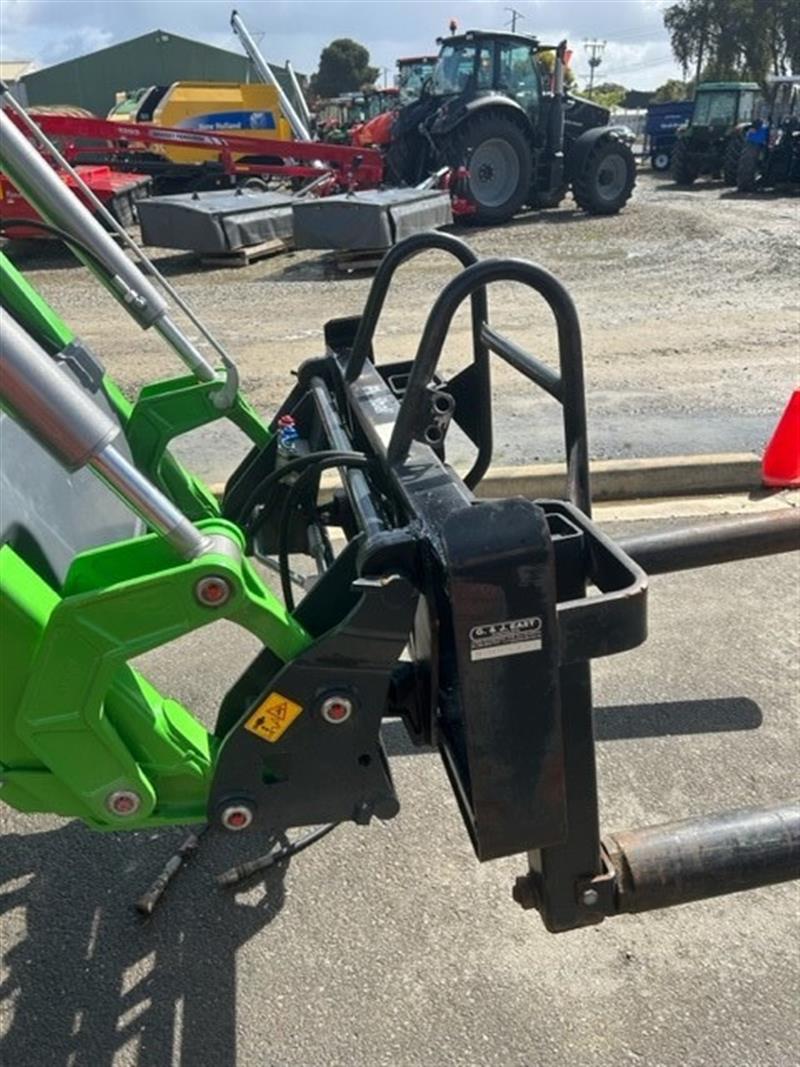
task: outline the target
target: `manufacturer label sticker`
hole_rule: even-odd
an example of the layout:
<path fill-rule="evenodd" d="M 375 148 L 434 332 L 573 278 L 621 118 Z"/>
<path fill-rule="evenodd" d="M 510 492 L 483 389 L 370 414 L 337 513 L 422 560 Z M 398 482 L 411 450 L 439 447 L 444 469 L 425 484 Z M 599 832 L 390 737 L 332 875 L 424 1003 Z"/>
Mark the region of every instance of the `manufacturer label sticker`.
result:
<path fill-rule="evenodd" d="M 522 654 L 542 650 L 542 617 L 529 617 L 482 625 L 471 628 L 469 633 L 470 649 L 470 659 L 476 661 Z"/>
<path fill-rule="evenodd" d="M 276 742 L 302 711 L 302 706 L 276 691 L 272 691 L 254 711 L 245 723 L 245 728 L 267 742 Z"/>

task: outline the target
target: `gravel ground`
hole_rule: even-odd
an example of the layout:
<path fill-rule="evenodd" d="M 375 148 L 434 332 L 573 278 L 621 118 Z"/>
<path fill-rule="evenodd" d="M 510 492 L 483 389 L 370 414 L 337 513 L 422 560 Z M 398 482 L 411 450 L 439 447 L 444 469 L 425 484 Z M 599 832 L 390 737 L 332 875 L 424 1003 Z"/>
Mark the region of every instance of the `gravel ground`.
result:
<path fill-rule="evenodd" d="M 522 218 L 502 228 L 458 229 L 481 256 L 513 256 L 536 260 L 561 277 L 576 302 L 583 327 L 592 454 L 600 458 L 762 449 L 800 372 L 798 274 L 800 263 L 800 200 L 790 197 L 739 195 L 710 182 L 679 191 L 665 178 L 643 170 L 630 206 L 616 218 L 589 218 L 574 210 L 570 199 L 562 209 Z M 320 350 L 325 320 L 361 311 L 370 278 L 338 275 L 326 259 L 315 252 L 285 255 L 241 269 L 200 269 L 192 257 L 153 249 L 152 254 L 239 361 L 244 387 L 260 411 L 271 412 L 289 390 L 291 369 Z M 28 244 L 16 259 L 76 330 L 93 345 L 122 385 L 133 391 L 151 379 L 176 373 L 176 362 L 156 336 L 142 335 L 98 288 L 85 270 L 51 249 L 32 250 Z M 560 458 L 562 441 L 556 407 L 500 364 L 495 372 L 496 463 L 508 464 Z M 378 359 L 412 356 L 432 300 L 453 270 L 447 258 L 437 252 L 400 270 L 377 332 Z M 554 331 L 543 304 L 514 286 L 497 286 L 491 292 L 491 319 L 498 328 L 545 359 L 555 357 Z M 222 424 L 186 445 L 198 472 L 213 479 L 226 476 L 241 449 L 235 433 Z M 467 314 L 458 315 L 444 355 L 444 369 L 457 370 L 469 353 Z"/>
<path fill-rule="evenodd" d="M 168 892 L 151 922 L 137 922 L 130 906 L 184 836 L 180 830 L 130 834 L 93 834 L 77 822 L 0 810 L 0 1062 L 11 1067 L 630 1067 L 796 1067 L 800 1053 L 798 899 L 797 883 L 605 922 L 597 927 L 554 936 L 510 899 L 511 884 L 525 866 L 523 856 L 477 864 L 438 755 L 411 749 L 396 723 L 386 724 L 385 739 L 402 808 L 396 819 L 364 828 L 347 825 L 299 857 L 230 894 L 214 887 L 214 875 L 264 849 L 259 837 L 214 833 Z M 798 553 L 652 579 L 649 601 L 650 637 L 643 648 L 593 664 L 603 825 L 607 831 L 792 797 L 797 786 L 798 615 L 795 611 Z M 224 623 L 149 653 L 141 667 L 156 685 L 212 722 L 219 693 L 258 647 L 242 630 Z M 626 522 L 624 533 L 639 533 L 640 524 Z"/>

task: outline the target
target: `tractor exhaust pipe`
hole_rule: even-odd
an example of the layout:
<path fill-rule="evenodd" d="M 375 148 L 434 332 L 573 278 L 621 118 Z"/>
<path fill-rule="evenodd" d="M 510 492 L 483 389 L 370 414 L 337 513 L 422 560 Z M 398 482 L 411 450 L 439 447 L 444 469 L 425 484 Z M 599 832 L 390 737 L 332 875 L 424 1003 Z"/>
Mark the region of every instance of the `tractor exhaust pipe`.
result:
<path fill-rule="evenodd" d="M 615 913 L 637 913 L 784 882 L 800 877 L 800 802 L 787 802 L 779 805 L 749 808 L 608 835 L 603 840 L 604 849 L 615 879 Z"/>
<path fill-rule="evenodd" d="M 562 40 L 556 48 L 555 53 L 552 87 L 553 98 L 550 110 L 547 137 L 551 162 L 550 188 L 555 189 L 561 186 L 564 176 L 564 140 L 565 118 L 564 82 L 565 55 L 567 48 L 567 40 Z"/>

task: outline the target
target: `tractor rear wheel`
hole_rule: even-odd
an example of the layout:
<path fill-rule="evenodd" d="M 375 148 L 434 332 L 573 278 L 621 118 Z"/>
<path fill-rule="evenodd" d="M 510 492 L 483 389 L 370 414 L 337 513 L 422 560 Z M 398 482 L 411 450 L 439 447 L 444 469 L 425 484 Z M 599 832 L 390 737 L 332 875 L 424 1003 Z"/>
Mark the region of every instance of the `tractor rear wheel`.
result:
<path fill-rule="evenodd" d="M 672 157 L 672 177 L 676 184 L 687 186 L 693 184 L 697 177 L 699 172 L 696 164 L 692 161 L 690 147 L 686 140 L 679 139 L 674 146 Z"/>
<path fill-rule="evenodd" d="M 572 185 L 573 196 L 579 207 L 590 214 L 605 215 L 618 213 L 630 198 L 635 184 L 636 165 L 632 150 L 623 142 L 608 139 L 599 141 L 590 151 Z"/>
<path fill-rule="evenodd" d="M 498 224 L 508 221 L 520 210 L 528 197 L 532 174 L 532 151 L 527 138 L 519 123 L 501 114 L 492 113 L 472 117 L 456 130 L 443 152 L 452 167 L 468 167 L 469 175 L 464 185 L 466 198 L 475 205 L 474 221 L 489 224 Z"/>
<path fill-rule="evenodd" d="M 733 186 L 737 185 L 738 168 L 739 161 L 742 154 L 745 142 L 741 135 L 734 133 L 731 137 L 726 147 L 723 159 L 723 164 L 722 173 L 725 186 Z"/>
<path fill-rule="evenodd" d="M 759 174 L 760 146 L 748 142 L 744 144 L 738 160 L 736 181 L 737 190 L 741 192 L 752 192 L 757 188 Z"/>

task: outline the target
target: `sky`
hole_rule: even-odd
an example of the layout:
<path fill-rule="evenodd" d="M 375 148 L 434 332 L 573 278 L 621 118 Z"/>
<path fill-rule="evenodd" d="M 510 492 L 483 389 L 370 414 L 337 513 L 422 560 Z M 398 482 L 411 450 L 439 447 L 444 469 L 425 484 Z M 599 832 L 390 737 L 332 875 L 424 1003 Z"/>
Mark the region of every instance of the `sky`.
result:
<path fill-rule="evenodd" d="M 662 15 L 667 0 L 456 0 L 241 0 L 236 6 L 269 61 L 280 64 L 289 58 L 298 72 L 309 73 L 316 69 L 321 49 L 335 37 L 352 37 L 368 47 L 373 65 L 391 72 L 398 56 L 436 52 L 435 37 L 447 34 L 450 18 L 456 18 L 460 29 L 504 27 L 511 19 L 510 7 L 518 10 L 517 31 L 534 34 L 547 43 L 567 38 L 574 51 L 573 68 L 583 86 L 589 74 L 585 39 L 607 41 L 595 82 L 615 81 L 629 88 L 652 89 L 681 72 L 672 59 Z M 242 49 L 228 25 L 233 4 L 224 0 L 0 0 L 0 55 L 3 60 L 32 60 L 37 67 L 47 66 L 156 29 L 169 31 L 238 52 Z"/>

